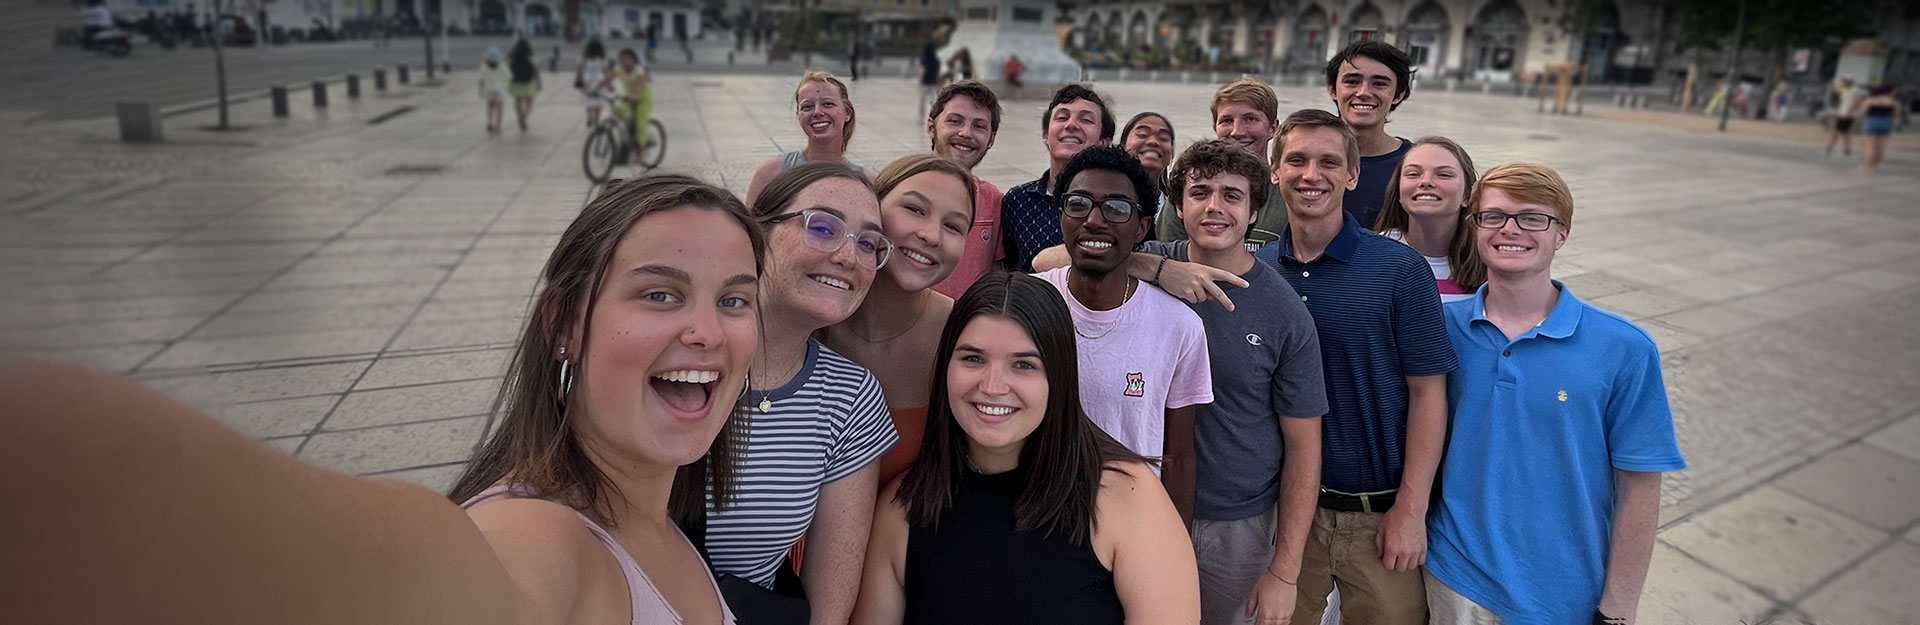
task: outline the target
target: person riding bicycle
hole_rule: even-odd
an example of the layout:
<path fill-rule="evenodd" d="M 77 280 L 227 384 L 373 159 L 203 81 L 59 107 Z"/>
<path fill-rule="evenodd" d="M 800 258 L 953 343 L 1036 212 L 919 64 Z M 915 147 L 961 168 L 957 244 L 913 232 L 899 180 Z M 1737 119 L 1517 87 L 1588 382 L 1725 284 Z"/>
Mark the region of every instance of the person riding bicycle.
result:
<path fill-rule="evenodd" d="M 650 77 L 639 54 L 631 48 L 623 48 L 618 54 L 618 64 L 602 81 L 597 89 L 604 89 L 608 84 L 617 83 L 621 93 L 619 101 L 613 107 L 615 115 L 630 121 L 633 130 L 636 148 L 633 155 L 635 162 L 639 161 L 647 143 L 648 122 L 653 104 L 650 87 Z"/>

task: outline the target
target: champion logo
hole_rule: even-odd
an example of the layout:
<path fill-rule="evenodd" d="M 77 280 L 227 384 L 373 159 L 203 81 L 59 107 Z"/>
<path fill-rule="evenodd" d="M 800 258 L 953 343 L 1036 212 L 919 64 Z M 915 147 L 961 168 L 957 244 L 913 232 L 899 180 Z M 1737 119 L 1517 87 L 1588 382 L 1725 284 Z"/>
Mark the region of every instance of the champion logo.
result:
<path fill-rule="evenodd" d="M 1254 346 L 1259 346 L 1263 345 L 1264 341 L 1259 335 L 1250 333 L 1245 336 L 1245 338 L 1248 344 Z"/>
<path fill-rule="evenodd" d="M 1142 373 L 1136 372 L 1129 372 L 1127 376 L 1125 389 L 1123 395 L 1130 397 L 1143 397 L 1145 389 L 1144 377 Z"/>

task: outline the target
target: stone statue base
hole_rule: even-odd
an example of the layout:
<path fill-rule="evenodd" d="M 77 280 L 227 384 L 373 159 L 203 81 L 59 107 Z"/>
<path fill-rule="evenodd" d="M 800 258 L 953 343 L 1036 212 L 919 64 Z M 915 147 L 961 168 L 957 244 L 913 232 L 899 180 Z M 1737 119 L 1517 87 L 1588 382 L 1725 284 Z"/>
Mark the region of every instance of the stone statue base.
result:
<path fill-rule="evenodd" d="M 1053 3 L 1045 0 L 962 0 L 959 5 L 961 18 L 947 46 L 938 52 L 943 64 L 962 48 L 968 49 L 973 60 L 975 78 L 990 85 L 1000 97 L 1008 99 L 1020 98 L 1027 93 L 1050 92 L 1059 85 L 1081 81 L 1082 69 L 1079 63 L 1062 51 L 1062 42 L 1053 29 L 1057 9 Z M 1002 68 L 1009 57 L 1017 54 L 1024 68 L 1020 78 L 1024 88 L 1015 91 L 1007 81 Z"/>

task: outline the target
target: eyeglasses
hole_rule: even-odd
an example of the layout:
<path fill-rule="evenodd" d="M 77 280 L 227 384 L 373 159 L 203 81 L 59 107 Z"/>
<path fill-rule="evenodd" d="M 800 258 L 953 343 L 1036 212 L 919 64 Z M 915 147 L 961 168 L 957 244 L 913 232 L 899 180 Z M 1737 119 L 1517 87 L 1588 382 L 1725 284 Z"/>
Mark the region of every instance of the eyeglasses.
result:
<path fill-rule="evenodd" d="M 1481 229 L 1498 229 L 1504 227 L 1508 220 L 1515 221 L 1522 231 L 1544 231 L 1549 229 L 1554 222 L 1559 221 L 1556 217 L 1541 213 L 1526 213 L 1512 214 L 1495 211 L 1480 211 L 1469 214 L 1467 219 Z"/>
<path fill-rule="evenodd" d="M 1119 224 L 1128 222 L 1136 212 L 1136 202 L 1122 198 L 1109 198 L 1098 201 L 1089 194 L 1078 192 L 1070 192 L 1061 196 L 1059 203 L 1061 210 L 1068 216 L 1074 219 L 1086 219 L 1091 213 L 1096 205 L 1100 206 L 1103 219 L 1108 222 Z"/>
<path fill-rule="evenodd" d="M 890 240 L 877 231 L 865 230 L 850 233 L 846 222 L 833 214 L 818 210 L 809 209 L 762 219 L 763 224 L 770 226 L 797 218 L 801 219 L 807 234 L 806 240 L 811 248 L 822 252 L 833 253 L 842 248 L 848 240 L 854 241 L 856 251 L 862 259 L 870 261 L 875 269 L 883 268 L 889 259 L 894 247 Z"/>

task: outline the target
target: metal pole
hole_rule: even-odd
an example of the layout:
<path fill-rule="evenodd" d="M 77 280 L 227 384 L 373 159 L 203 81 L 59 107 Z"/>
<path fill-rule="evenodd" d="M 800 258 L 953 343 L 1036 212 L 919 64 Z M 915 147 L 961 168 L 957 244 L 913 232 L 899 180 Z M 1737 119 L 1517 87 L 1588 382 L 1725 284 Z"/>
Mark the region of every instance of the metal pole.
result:
<path fill-rule="evenodd" d="M 432 45 L 433 33 L 432 28 L 427 28 L 423 36 L 423 40 L 425 47 L 426 75 L 428 81 L 432 81 L 435 76 L 434 50 Z"/>
<path fill-rule="evenodd" d="M 222 130 L 229 129 L 228 99 L 220 30 L 221 0 L 214 0 L 213 5 L 215 13 L 215 17 L 211 25 L 212 33 L 211 37 L 216 65 L 218 102 L 218 128 Z"/>
<path fill-rule="evenodd" d="M 1722 132 L 1726 131 L 1732 107 L 1732 97 L 1736 84 L 1740 53 L 1741 55 L 1745 13 L 1747 4 L 1747 0 L 1741 0 L 1738 6 L 1733 42 L 1733 54 L 1729 63 L 1726 84 L 1727 94 L 1723 104 L 1718 126 L 1718 130 Z"/>

